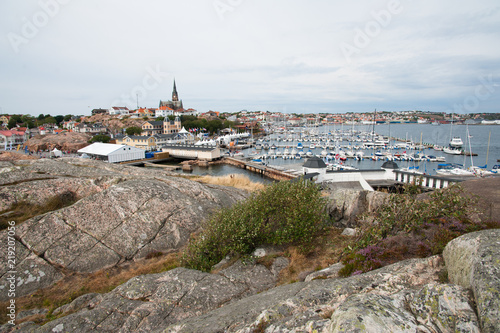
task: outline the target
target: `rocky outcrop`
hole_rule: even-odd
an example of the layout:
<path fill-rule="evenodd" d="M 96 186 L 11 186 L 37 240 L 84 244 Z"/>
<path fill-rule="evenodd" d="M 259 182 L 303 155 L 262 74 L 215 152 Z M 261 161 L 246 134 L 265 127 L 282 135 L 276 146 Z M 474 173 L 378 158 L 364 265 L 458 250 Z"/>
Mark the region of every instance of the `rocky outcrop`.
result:
<path fill-rule="evenodd" d="M 373 191 L 363 191 L 352 189 L 348 189 L 344 188 L 338 189 L 331 185 L 323 190 L 328 194 L 328 210 L 329 214 L 336 223 L 334 224 L 338 227 L 358 227 L 358 217 L 362 214 L 374 211 L 378 207 L 386 201 L 389 195 L 385 193 Z"/>
<path fill-rule="evenodd" d="M 217 274 L 209 274 L 180 268 L 164 273 L 135 277 L 106 295 L 93 294 L 77 299 L 56 312 L 68 313 L 68 316 L 55 320 L 41 327 L 31 326 L 32 332 L 51 332 L 55 329 L 84 332 L 98 331 L 145 332 L 251 332 L 259 330 L 269 332 L 306 332 L 314 330 L 326 332 L 343 332 L 421 331 L 462 332 L 479 332 L 477 319 L 472 306 L 472 300 L 464 287 L 445 285 L 437 282 L 439 272 L 442 268 L 442 260 L 438 257 L 415 259 L 399 263 L 365 274 L 344 279 L 324 279 L 301 282 L 270 289 L 261 293 L 276 279 L 271 271 L 260 265 L 242 265 L 239 261 L 235 266 Z M 254 295 L 242 299 L 249 294 Z"/>
<path fill-rule="evenodd" d="M 53 321 L 41 327 L 31 326 L 31 330 L 38 332 L 52 332 L 59 330 L 63 332 L 93 332 L 97 331 L 128 332 L 150 332 L 188 318 L 198 316 L 247 296 L 268 289 L 276 283 L 277 275 L 262 265 L 244 265 L 239 261 L 229 269 L 222 271 L 217 274 L 209 274 L 183 268 L 177 268 L 164 273 L 146 275 L 135 277 L 107 294 L 90 294 L 79 297 L 71 303 L 56 310 L 54 314 L 69 314 L 64 317 Z"/>
<path fill-rule="evenodd" d="M 191 233 L 196 231 L 213 210 L 229 205 L 245 197 L 246 193 L 240 190 L 213 185 L 205 185 L 178 177 L 170 177 L 167 173 L 143 168 L 110 165 L 102 162 L 63 158 L 55 160 L 24 161 L 1 165 L 3 185 L 0 189 L 0 211 L 15 202 L 43 205 L 45 199 L 65 191 L 73 192 L 79 200 L 70 206 L 32 218 L 16 227 L 17 249 L 17 295 L 21 296 L 50 285 L 64 276 L 73 272 L 88 273 L 119 264 L 125 261 L 143 258 L 150 253 L 162 252 L 167 253 L 177 250 L 187 242 Z M 4 260 L 0 265 L 0 290 L 8 286 L 7 264 Z M 6 243 L 6 231 L 2 231 L 0 237 Z M 7 297 L 5 293 L 0 293 L 1 301 Z M 8 254 L 0 253 L 5 258 Z"/>
<path fill-rule="evenodd" d="M 98 122 L 102 124 L 107 127 L 110 132 L 115 133 L 121 133 L 123 129 L 130 127 L 142 127 L 142 124 L 146 121 L 141 118 L 137 118 L 123 117 L 119 115 L 96 114 L 90 117 L 83 117 L 81 121 L 88 122 Z"/>
<path fill-rule="evenodd" d="M 448 269 L 448 276 L 451 282 L 472 290 L 477 303 L 477 310 L 480 322 L 484 332 L 500 332 L 500 229 L 488 230 L 467 234 L 453 240 L 448 244 L 443 253 L 444 258 Z"/>
<path fill-rule="evenodd" d="M 83 133 L 69 132 L 61 132 L 63 133 L 56 134 L 38 135 L 28 140 L 25 144 L 29 150 L 35 152 L 39 151 L 52 150 L 56 148 L 62 151 L 76 152 L 78 150 L 88 145 L 91 137 L 87 134 Z"/>
<path fill-rule="evenodd" d="M 276 281 L 277 271 L 254 263 L 244 265 L 241 261 L 213 275 L 179 267 L 168 272 L 135 277 L 107 294 L 93 294 L 85 295 L 58 309 L 54 313 L 67 315 L 40 327 L 34 324 L 24 324 L 23 332 L 64 332 L 68 331 L 89 332 L 236 332 L 240 333 L 267 332 L 498 332 L 498 295 L 494 294 L 498 287 L 498 250 L 499 230 L 487 230 L 460 237 L 448 245 L 445 251 L 446 267 L 441 256 L 403 261 L 377 270 L 347 278 L 306 278 L 306 282 L 301 282 L 270 288 Z M 452 284 L 441 282 L 446 268 Z M 466 273 L 456 263 L 463 258 Z M 474 284 L 483 286 L 476 292 Z M 459 281 L 468 281 L 473 294 L 466 283 Z M 455 253 L 455 257 L 449 258 L 450 253 Z M 454 284 L 455 280 L 465 285 Z"/>

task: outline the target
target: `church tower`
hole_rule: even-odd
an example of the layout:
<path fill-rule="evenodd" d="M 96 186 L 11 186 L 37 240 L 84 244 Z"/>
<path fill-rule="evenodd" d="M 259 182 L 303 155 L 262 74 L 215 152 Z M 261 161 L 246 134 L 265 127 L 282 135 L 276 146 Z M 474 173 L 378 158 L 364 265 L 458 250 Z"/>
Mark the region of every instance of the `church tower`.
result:
<path fill-rule="evenodd" d="M 178 98 L 178 92 L 177 94 L 175 79 L 174 80 L 173 88 L 172 97 L 172 101 L 176 102 L 176 101 L 180 100 Z"/>

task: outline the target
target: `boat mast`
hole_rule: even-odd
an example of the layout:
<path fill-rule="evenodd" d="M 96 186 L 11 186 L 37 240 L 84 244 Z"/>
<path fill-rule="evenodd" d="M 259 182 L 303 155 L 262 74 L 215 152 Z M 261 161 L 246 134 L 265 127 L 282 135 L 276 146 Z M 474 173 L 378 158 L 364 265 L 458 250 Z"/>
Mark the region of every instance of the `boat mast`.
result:
<path fill-rule="evenodd" d="M 490 129 L 488 143 L 486 158 L 486 163 L 485 168 L 487 168 L 489 156 L 490 141 L 491 137 L 491 131 Z"/>
<path fill-rule="evenodd" d="M 452 135 L 452 130 L 454 119 L 453 117 L 454 115 L 452 111 L 452 117 L 450 127 L 450 143 L 453 138 Z"/>
<path fill-rule="evenodd" d="M 466 133 L 467 131 L 467 137 L 469 145 L 469 152 L 471 159 L 471 168 L 473 168 L 474 167 L 473 162 L 473 156 L 471 148 L 471 143 L 469 129 L 467 124 Z M 465 165 L 464 166 L 465 168 Z"/>
<path fill-rule="evenodd" d="M 372 140 L 373 141 L 374 141 L 375 133 L 375 121 L 376 111 L 376 107 L 373 115 L 373 122 L 372 120 L 373 125 Z"/>

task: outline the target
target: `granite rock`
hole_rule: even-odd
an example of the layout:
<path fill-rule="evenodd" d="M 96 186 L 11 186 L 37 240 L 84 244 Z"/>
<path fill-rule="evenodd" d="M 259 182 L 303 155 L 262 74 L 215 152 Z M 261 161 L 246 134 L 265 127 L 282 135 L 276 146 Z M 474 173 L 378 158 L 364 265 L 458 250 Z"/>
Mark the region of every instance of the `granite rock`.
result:
<path fill-rule="evenodd" d="M 477 311 L 483 332 L 500 332 L 500 229 L 493 230 L 485 230 L 467 234 L 457 238 L 448 243 L 444 250 L 443 255 L 447 268 L 450 282 L 472 289 L 477 305 Z"/>

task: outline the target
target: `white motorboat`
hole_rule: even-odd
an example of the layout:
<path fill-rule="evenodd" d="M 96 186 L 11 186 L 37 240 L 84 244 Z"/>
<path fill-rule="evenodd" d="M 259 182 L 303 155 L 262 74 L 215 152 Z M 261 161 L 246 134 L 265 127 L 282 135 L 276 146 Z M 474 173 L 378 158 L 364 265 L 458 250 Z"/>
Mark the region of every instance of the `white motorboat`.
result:
<path fill-rule="evenodd" d="M 450 147 L 455 148 L 462 148 L 463 144 L 464 144 L 461 138 L 459 137 L 453 137 L 450 142 L 449 145 Z"/>
<path fill-rule="evenodd" d="M 443 152 L 448 154 L 455 155 L 461 155 L 462 153 L 462 151 L 460 149 L 456 148 L 452 148 L 444 147 L 443 150 Z"/>

